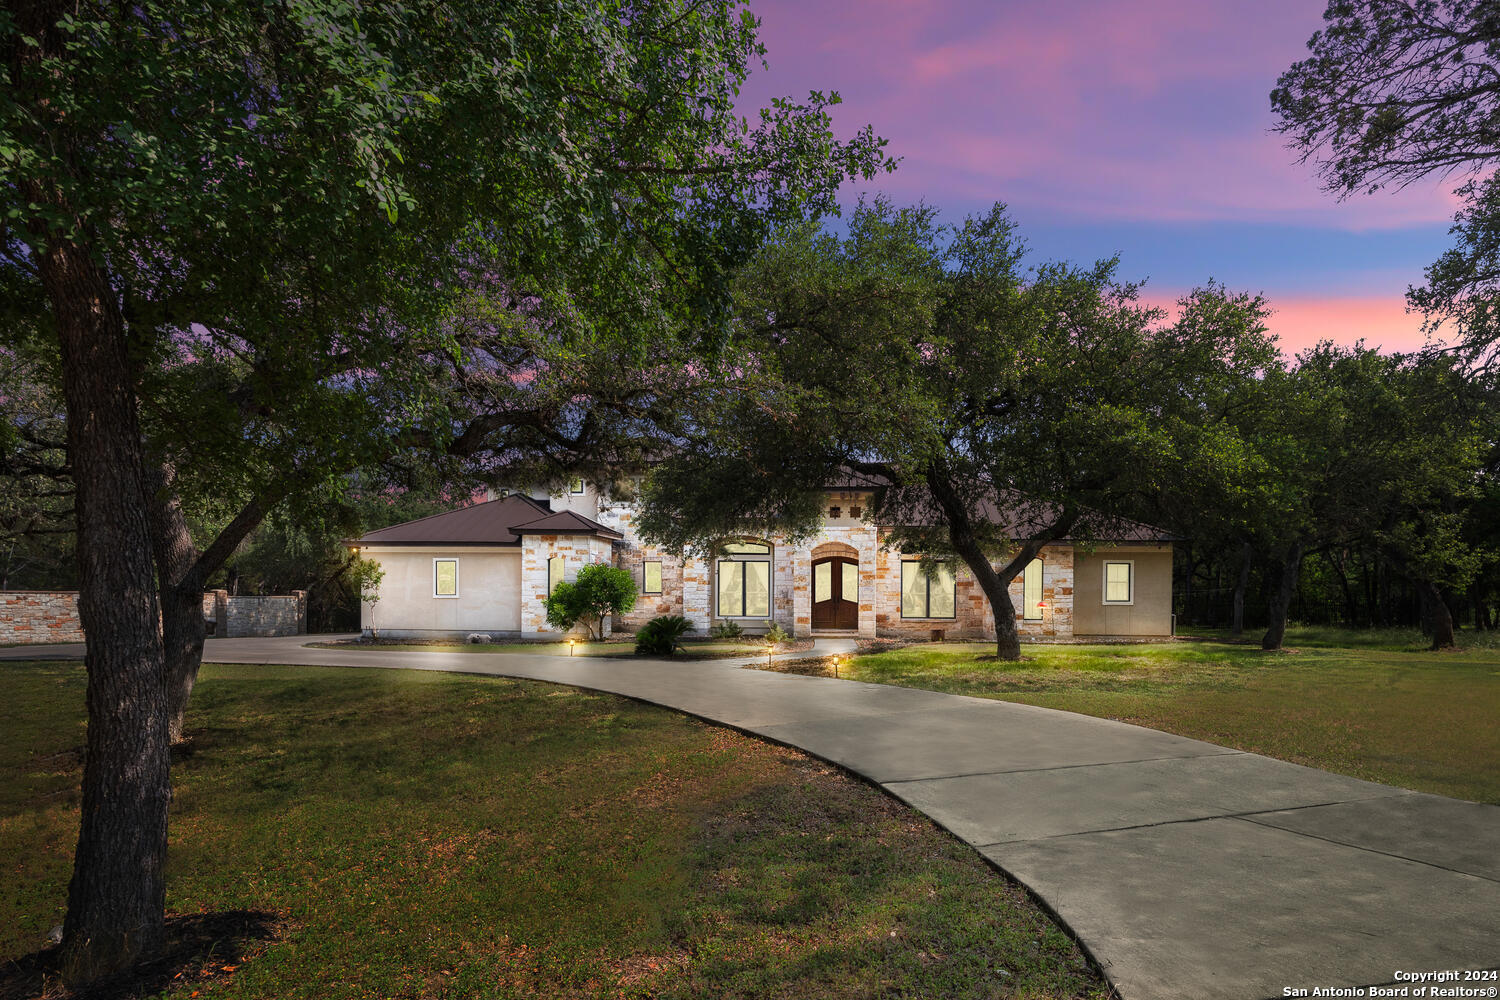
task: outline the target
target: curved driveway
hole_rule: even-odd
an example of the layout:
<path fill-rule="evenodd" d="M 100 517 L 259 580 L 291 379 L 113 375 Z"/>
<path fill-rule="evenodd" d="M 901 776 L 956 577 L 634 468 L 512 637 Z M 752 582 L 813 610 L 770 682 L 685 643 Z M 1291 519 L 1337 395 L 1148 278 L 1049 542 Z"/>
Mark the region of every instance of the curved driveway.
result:
<path fill-rule="evenodd" d="M 1034 892 L 1078 937 L 1126 1000 L 1238 1000 L 1315 994 L 1314 989 L 1411 985 L 1406 975 L 1500 968 L 1500 809 L 1369 783 L 1132 725 L 1022 705 L 874 684 L 739 669 L 734 661 L 678 662 L 516 654 L 385 652 L 305 647 L 306 638 L 209 640 L 206 660 L 214 662 L 410 668 L 528 678 L 614 693 L 685 712 L 807 751 L 851 770 L 931 817 Z M 1495 979 L 1441 983 L 1479 992 L 1379 994 L 1402 996 L 1497 996 Z M 0 659 L 36 658 L 43 649 L 0 649 Z M 45 652 L 79 655 L 82 647 L 56 647 Z"/>

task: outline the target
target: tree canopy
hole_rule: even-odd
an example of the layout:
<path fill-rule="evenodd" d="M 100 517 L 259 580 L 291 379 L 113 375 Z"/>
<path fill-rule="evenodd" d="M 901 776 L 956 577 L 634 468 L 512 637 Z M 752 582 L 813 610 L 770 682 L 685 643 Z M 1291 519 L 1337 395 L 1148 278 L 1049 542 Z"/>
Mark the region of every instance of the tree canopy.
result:
<path fill-rule="evenodd" d="M 736 345 L 745 353 L 716 389 L 700 394 L 694 434 L 646 480 L 639 527 L 647 536 L 670 545 L 706 547 L 724 536 L 760 528 L 806 534 L 816 524 L 820 486 L 854 473 L 877 485 L 873 514 L 895 528 L 892 543 L 970 568 L 994 611 L 1000 656 L 1020 656 L 1008 584 L 1047 543 L 1066 537 L 1084 543 L 1121 536 L 1117 514 L 1136 497 L 1158 491 L 1187 464 L 1218 481 L 1241 460 L 1234 430 L 1222 410 L 1229 383 L 1250 377 L 1274 358 L 1259 300 L 1209 286 L 1185 298 L 1176 324 L 1138 300 L 1138 286 L 1118 280 L 1114 259 L 1083 267 L 1053 261 L 1027 267 L 1025 247 L 1001 206 L 955 227 L 940 227 L 931 208 L 897 209 L 880 200 L 857 209 L 843 238 L 804 223 L 781 232 L 741 275 Z"/>

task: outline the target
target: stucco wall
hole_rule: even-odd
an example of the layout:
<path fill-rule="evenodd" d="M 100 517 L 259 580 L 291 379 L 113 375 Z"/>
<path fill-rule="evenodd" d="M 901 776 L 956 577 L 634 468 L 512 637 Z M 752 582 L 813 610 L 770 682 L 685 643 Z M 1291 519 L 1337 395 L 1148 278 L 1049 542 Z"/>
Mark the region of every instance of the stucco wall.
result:
<path fill-rule="evenodd" d="M 1172 552 L 1170 546 L 1129 546 L 1097 550 L 1076 556 L 1074 624 L 1074 634 L 1081 635 L 1164 636 L 1171 633 L 1172 569 Z M 1107 605 L 1103 603 L 1103 563 L 1117 559 L 1133 561 L 1133 603 L 1129 605 Z"/>
<path fill-rule="evenodd" d="M 362 605 L 361 626 L 367 631 L 373 626 L 382 635 L 419 637 L 478 632 L 503 634 L 520 632 L 521 552 L 516 548 L 486 548 L 373 547 L 362 549 L 361 555 L 378 562 L 386 572 L 380 586 L 380 602 Z M 458 559 L 458 598 L 434 598 L 433 559 L 452 558 Z"/>

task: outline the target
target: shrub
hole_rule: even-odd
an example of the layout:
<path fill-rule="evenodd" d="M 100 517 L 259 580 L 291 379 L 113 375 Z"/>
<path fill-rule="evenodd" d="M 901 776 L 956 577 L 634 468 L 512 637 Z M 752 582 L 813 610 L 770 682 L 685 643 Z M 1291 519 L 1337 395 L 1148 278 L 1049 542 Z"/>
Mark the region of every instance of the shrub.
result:
<path fill-rule="evenodd" d="M 716 639 L 732 639 L 740 637 L 743 630 L 739 623 L 731 621 L 726 621 L 713 626 L 708 633 L 710 637 Z"/>
<path fill-rule="evenodd" d="M 765 638 L 768 643 L 779 645 L 790 641 L 792 637 L 783 627 L 780 623 L 773 623 L 765 634 Z"/>
<path fill-rule="evenodd" d="M 688 619 L 678 614 L 653 618 L 636 632 L 635 653 L 639 655 L 672 655 L 679 646 L 679 641 L 684 634 L 694 629 L 694 624 Z"/>
<path fill-rule="evenodd" d="M 545 603 L 548 624 L 566 631 L 583 621 L 592 639 L 596 634 L 602 639 L 603 618 L 613 614 L 626 614 L 635 607 L 636 591 L 633 575 L 627 570 L 596 562 L 579 569 L 575 583 L 561 582 L 556 584 Z M 596 627 L 590 626 L 591 619 Z"/>

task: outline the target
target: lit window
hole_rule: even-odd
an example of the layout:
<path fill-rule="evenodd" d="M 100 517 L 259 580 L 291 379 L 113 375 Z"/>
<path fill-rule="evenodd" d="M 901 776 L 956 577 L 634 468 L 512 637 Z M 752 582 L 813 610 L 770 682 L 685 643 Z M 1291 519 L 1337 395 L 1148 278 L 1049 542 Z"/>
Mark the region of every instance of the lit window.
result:
<path fill-rule="evenodd" d="M 547 595 L 551 596 L 556 585 L 564 580 L 564 561 L 562 556 L 555 556 L 548 559 L 548 574 Z"/>
<path fill-rule="evenodd" d="M 1023 620 L 1043 620 L 1043 564 L 1041 559 L 1034 559 L 1025 567 L 1023 587 Z"/>
<path fill-rule="evenodd" d="M 458 559 L 434 559 L 434 588 L 433 593 L 435 598 L 455 598 L 459 596 L 458 583 Z"/>
<path fill-rule="evenodd" d="M 1133 563 L 1128 561 L 1104 562 L 1104 585 L 1103 604 L 1130 604 L 1133 600 Z"/>
<path fill-rule="evenodd" d="M 956 617 L 956 579 L 952 571 L 946 566 L 935 566 L 930 575 L 923 573 L 921 563 L 915 560 L 902 561 L 901 618 L 942 618 L 951 619 Z"/>
<path fill-rule="evenodd" d="M 584 495 L 584 481 L 580 478 L 575 478 L 569 481 L 569 493 L 572 495 Z"/>
<path fill-rule="evenodd" d="M 642 593 L 651 594 L 660 594 L 662 590 L 662 563 L 658 560 L 643 562 Z"/>
<path fill-rule="evenodd" d="M 717 594 L 718 616 L 725 618 L 769 618 L 771 614 L 771 563 L 769 559 L 746 558 L 747 556 L 770 555 L 770 546 L 764 543 L 734 542 L 723 546 L 729 557 L 717 561 Z"/>

